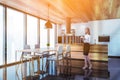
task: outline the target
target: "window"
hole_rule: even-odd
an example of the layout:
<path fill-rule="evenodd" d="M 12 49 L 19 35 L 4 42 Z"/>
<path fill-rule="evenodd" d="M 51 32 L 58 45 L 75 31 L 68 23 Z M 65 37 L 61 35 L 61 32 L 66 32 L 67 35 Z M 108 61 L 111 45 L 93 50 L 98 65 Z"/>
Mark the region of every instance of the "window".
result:
<path fill-rule="evenodd" d="M 50 32 L 48 36 L 48 29 L 45 28 L 45 25 L 46 21 L 42 20 L 40 20 L 40 47 L 43 48 L 47 48 L 48 37 L 49 35 L 50 41 L 50 47 L 55 47 L 55 24 L 52 24 L 52 29 L 49 29 L 49 33 Z"/>
<path fill-rule="evenodd" d="M 33 47 L 36 43 L 37 45 L 37 18 L 33 17 L 34 16 L 27 15 L 27 44 L 32 46 Z"/>
<path fill-rule="evenodd" d="M 52 24 L 52 29 L 50 29 L 50 47 L 55 47 L 55 24 Z"/>
<path fill-rule="evenodd" d="M 24 24 L 24 14 L 22 13 L 9 8 L 7 8 L 7 63 L 15 62 L 15 51 L 18 50 L 23 49 L 23 38 Z M 20 55 L 22 54 L 18 54 L 16 55 Z M 20 58 L 20 56 L 17 57 Z"/>
<path fill-rule="evenodd" d="M 0 6 L 0 65 L 4 64 L 3 63 L 3 6 Z"/>
<path fill-rule="evenodd" d="M 0 80 L 3 80 L 3 69 L 0 69 Z"/>
<path fill-rule="evenodd" d="M 47 29 L 45 29 L 45 25 L 46 21 L 44 20 L 40 20 L 40 48 L 46 48 L 47 46 L 46 47 L 47 43 Z"/>

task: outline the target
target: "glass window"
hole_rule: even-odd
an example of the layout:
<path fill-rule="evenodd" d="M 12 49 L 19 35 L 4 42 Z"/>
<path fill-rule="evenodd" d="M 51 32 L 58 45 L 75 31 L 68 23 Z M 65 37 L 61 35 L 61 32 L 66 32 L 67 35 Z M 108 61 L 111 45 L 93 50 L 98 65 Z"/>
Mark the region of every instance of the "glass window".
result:
<path fill-rule="evenodd" d="M 47 43 L 47 29 L 45 29 L 45 25 L 46 21 L 44 20 L 40 20 L 40 48 L 46 48 L 47 46 L 46 47 Z"/>
<path fill-rule="evenodd" d="M 4 64 L 3 63 L 3 6 L 0 6 L 0 65 Z"/>
<path fill-rule="evenodd" d="M 50 47 L 55 47 L 55 24 L 52 24 L 52 29 L 50 29 Z"/>
<path fill-rule="evenodd" d="M 49 35 L 46 33 L 48 33 L 48 29 L 45 28 L 45 25 L 46 21 L 44 20 L 40 20 L 40 47 L 43 48 L 47 48 L 47 46 L 48 36 L 51 36 L 49 37 L 50 39 L 50 47 L 55 47 L 55 24 L 52 24 L 52 29 L 50 29 L 49 33 L 50 31 Z"/>
<path fill-rule="evenodd" d="M 3 68 L 1 68 L 0 71 L 0 80 L 3 80 Z M 5 76 L 5 75 L 4 74 L 4 76 Z"/>
<path fill-rule="evenodd" d="M 27 15 L 27 44 L 30 45 L 31 45 L 32 48 L 36 43 L 37 45 L 37 18 L 33 17 L 34 16 Z"/>
<path fill-rule="evenodd" d="M 7 8 L 7 63 L 15 62 L 15 51 L 18 50 L 23 49 L 23 38 L 24 24 L 24 14 L 22 13 L 9 8 Z M 22 54 L 18 54 L 16 55 L 20 55 Z"/>

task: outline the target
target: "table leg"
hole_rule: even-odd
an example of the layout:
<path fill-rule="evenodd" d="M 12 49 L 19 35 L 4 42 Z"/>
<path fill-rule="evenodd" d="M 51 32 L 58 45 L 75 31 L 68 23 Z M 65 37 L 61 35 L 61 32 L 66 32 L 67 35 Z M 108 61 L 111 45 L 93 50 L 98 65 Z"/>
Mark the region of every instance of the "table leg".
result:
<path fill-rule="evenodd" d="M 43 68 L 44 67 L 43 64 L 44 66 L 43 61 L 44 57 L 43 59 L 44 56 L 42 54 L 42 75 L 43 73 Z"/>

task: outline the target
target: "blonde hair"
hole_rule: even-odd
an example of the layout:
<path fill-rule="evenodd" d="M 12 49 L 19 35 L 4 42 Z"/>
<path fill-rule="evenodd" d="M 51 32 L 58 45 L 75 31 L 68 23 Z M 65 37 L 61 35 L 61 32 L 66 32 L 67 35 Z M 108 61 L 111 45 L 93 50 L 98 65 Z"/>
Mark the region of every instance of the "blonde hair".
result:
<path fill-rule="evenodd" d="M 88 31 L 85 31 L 85 34 L 89 34 L 90 36 L 90 29 L 88 27 L 84 28 Z"/>

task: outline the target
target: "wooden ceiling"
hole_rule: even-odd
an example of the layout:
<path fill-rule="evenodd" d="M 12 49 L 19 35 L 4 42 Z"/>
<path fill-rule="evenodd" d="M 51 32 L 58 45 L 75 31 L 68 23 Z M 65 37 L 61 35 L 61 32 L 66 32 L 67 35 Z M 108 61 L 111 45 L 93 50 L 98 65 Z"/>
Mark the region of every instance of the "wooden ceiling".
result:
<path fill-rule="evenodd" d="M 74 23 L 85 22 L 89 21 L 98 20 L 113 19 L 120 18 L 120 0 L 0 0 L 0 3 L 4 4 L 11 7 L 18 9 L 24 12 L 26 12 L 39 17 L 47 20 L 48 18 L 48 3 L 49 5 L 49 19 L 53 22 L 58 23 L 60 24 L 65 23 L 66 17 L 70 17 L 73 24 Z"/>

